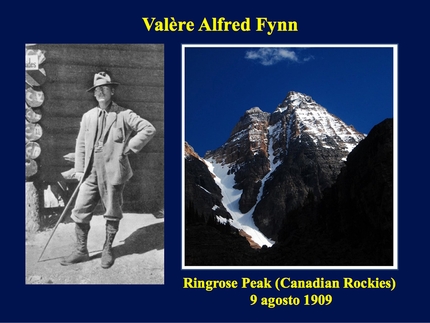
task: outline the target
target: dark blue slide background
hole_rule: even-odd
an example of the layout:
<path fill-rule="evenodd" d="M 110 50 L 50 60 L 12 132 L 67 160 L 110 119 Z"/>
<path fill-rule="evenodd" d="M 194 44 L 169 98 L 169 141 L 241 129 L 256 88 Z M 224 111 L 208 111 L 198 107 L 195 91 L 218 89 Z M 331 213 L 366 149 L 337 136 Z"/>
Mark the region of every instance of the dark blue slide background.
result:
<path fill-rule="evenodd" d="M 188 4 L 180 2 L 172 6 L 164 2 L 88 2 L 80 4 L 76 2 L 51 4 L 35 2 L 12 4 L 12 9 L 4 9 L 2 21 L 3 38 L 2 55 L 3 122 L 2 187 L 1 257 L 0 270 L 1 283 L 0 321 L 73 321 L 92 322 L 203 321 L 429 321 L 429 256 L 429 175 L 427 158 L 429 121 L 428 85 L 429 68 L 427 52 L 428 28 L 425 8 L 416 1 L 409 1 L 406 7 L 394 5 L 379 6 L 374 2 L 340 2 L 336 5 L 325 2 L 314 4 L 306 2 L 267 2 L 255 7 L 250 3 L 234 6 L 231 1 L 226 5 L 221 2 Z M 398 44 L 398 270 L 181 270 L 181 147 L 181 44 Z M 85 286 L 25 285 L 25 199 L 23 157 L 24 125 L 22 121 L 23 76 L 24 43 L 165 43 L 165 284 L 161 286 Z M 344 276 L 360 280 L 369 278 L 396 279 L 397 287 L 393 292 L 383 289 L 283 290 L 220 289 L 209 292 L 182 288 L 183 278 L 239 280 L 243 277 L 259 280 L 266 278 L 273 280 L 284 276 L 300 279 L 326 278 L 342 280 Z M 147 32 L 141 17 L 173 17 L 177 20 L 191 20 L 198 24 L 204 18 L 219 17 L 242 21 L 246 18 L 265 17 L 271 20 L 296 20 L 300 31 L 293 33 L 275 33 L 270 36 L 263 32 Z M 318 294 L 330 292 L 334 298 L 330 306 L 280 306 L 273 309 L 258 305 L 251 306 L 249 296 L 254 293 L 260 296 L 300 296 L 314 292 Z"/>

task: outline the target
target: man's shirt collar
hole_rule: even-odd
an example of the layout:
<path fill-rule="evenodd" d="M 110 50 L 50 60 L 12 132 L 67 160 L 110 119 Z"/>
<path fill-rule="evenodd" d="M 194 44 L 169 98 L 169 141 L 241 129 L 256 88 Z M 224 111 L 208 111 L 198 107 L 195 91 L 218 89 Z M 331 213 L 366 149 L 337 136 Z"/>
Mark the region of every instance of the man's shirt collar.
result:
<path fill-rule="evenodd" d="M 110 112 L 113 105 L 113 101 L 111 101 L 106 109 L 103 109 L 99 107 L 101 106 L 97 106 L 98 110 L 101 111 L 103 110 L 107 112 Z"/>

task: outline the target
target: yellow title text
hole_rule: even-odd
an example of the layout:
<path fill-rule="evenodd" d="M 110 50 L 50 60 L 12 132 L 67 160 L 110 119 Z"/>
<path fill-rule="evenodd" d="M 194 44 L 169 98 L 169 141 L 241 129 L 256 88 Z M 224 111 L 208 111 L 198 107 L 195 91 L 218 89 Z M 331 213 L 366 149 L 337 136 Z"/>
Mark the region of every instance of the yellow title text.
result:
<path fill-rule="evenodd" d="M 147 32 L 191 32 L 195 31 L 200 32 L 250 32 L 254 30 L 257 32 L 264 32 L 269 36 L 276 32 L 298 32 L 298 21 L 274 21 L 270 20 L 266 17 L 256 17 L 253 25 L 252 25 L 250 16 L 241 21 L 237 20 L 228 20 L 224 17 L 203 18 L 201 22 L 197 25 L 194 21 L 188 20 L 178 20 L 174 17 L 164 17 L 160 19 L 153 17 L 141 17 Z"/>

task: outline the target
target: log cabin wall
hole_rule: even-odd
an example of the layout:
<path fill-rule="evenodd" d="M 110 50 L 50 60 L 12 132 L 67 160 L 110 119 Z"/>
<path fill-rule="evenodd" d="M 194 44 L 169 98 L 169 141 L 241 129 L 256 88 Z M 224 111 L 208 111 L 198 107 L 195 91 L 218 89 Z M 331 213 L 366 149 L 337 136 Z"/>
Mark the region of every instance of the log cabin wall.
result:
<path fill-rule="evenodd" d="M 38 141 L 42 152 L 38 160 L 38 171 L 33 180 L 46 184 L 58 182 L 62 178 L 61 174 L 74 166 L 63 159 L 66 154 L 73 153 L 82 115 L 87 111 L 96 106 L 96 102 L 91 92 L 85 91 L 92 86 L 94 74 L 103 70 L 110 72 L 113 80 L 121 84 L 116 90 L 113 100 L 122 107 L 131 109 L 154 125 L 157 131 L 156 135 L 140 153 L 129 156 L 134 175 L 124 188 L 124 212 L 155 212 L 164 208 L 164 49 L 162 44 L 37 44 L 31 47 L 44 51 L 46 60 L 43 64 L 47 78 L 43 86 L 45 99 L 41 109 L 42 118 L 39 123 L 43 130 L 43 135 Z"/>

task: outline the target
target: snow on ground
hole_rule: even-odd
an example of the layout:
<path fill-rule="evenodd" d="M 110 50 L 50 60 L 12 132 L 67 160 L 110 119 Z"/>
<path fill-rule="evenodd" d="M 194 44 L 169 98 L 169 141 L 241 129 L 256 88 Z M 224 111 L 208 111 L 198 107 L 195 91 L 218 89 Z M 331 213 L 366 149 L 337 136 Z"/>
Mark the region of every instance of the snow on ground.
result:
<path fill-rule="evenodd" d="M 270 126 L 269 128 L 269 158 L 271 167 L 270 170 L 262 180 L 262 184 L 257 198 L 257 202 L 251 210 L 246 213 L 242 213 L 239 209 L 239 201 L 242 191 L 234 188 L 235 183 L 234 178 L 234 174 L 227 175 L 230 168 L 229 165 L 216 163 L 213 159 L 205 160 L 208 169 L 216 176 L 215 179 L 216 184 L 220 187 L 223 197 L 222 201 L 226 209 L 231 215 L 233 219 L 229 222 L 235 228 L 244 230 L 257 244 L 261 246 L 265 245 L 270 247 L 275 243 L 273 241 L 263 235 L 256 226 L 252 217 L 255 207 L 261 199 L 265 181 L 269 178 L 275 167 L 273 162 L 274 156 L 272 148 L 270 144 L 271 138 L 273 134 Z"/>
<path fill-rule="evenodd" d="M 244 214 L 239 209 L 239 201 L 242 191 L 234 188 L 234 174 L 228 175 L 229 166 L 215 163 L 214 161 L 209 159 L 206 163 L 210 171 L 216 176 L 215 181 L 221 189 L 223 197 L 222 201 L 226 209 L 232 216 L 233 220 L 230 220 L 230 224 L 237 229 L 241 229 L 251 236 L 255 243 L 261 246 L 265 245 L 271 247 L 275 243 L 264 236 L 255 225 L 252 216 L 255 206 L 248 212 Z"/>

